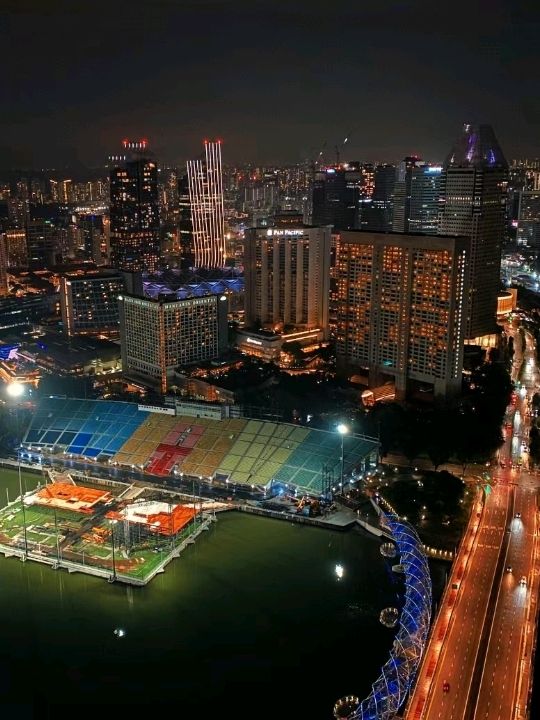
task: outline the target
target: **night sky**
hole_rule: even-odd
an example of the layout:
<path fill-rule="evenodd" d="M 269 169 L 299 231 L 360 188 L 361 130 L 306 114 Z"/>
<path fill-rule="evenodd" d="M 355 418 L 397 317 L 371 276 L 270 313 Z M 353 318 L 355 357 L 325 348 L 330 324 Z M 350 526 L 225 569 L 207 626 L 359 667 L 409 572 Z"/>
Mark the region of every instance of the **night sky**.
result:
<path fill-rule="evenodd" d="M 102 165 L 124 137 L 147 137 L 162 162 L 177 163 L 198 155 L 203 137 L 222 137 L 225 162 L 298 162 L 325 149 L 328 161 L 334 159 L 334 146 L 350 138 L 341 158 L 388 162 L 414 152 L 431 161 L 443 159 L 464 121 L 492 123 L 507 157 L 540 156 L 540 92 L 540 3 L 496 0 L 451 1 L 343 0 L 136 0 L 3 0 L 0 30 L 3 70 L 0 85 L 0 167 L 58 167 L 64 164 Z"/>

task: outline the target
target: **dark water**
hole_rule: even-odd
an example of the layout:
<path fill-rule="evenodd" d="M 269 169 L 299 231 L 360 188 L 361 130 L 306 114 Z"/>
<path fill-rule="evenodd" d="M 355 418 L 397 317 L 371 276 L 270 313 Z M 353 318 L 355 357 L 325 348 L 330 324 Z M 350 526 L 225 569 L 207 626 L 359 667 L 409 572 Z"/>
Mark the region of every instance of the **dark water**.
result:
<path fill-rule="evenodd" d="M 391 647 L 394 632 L 382 627 L 377 618 L 382 607 L 396 603 L 402 582 L 379 555 L 379 541 L 355 532 L 339 533 L 234 513 L 221 514 L 217 523 L 146 588 L 131 588 L 14 559 L 0 558 L 0 709 L 3 717 L 31 718 L 88 717 L 104 718 L 164 716 L 178 718 L 199 717 L 331 719 L 334 700 L 344 694 L 366 695 Z M 0 470 L 0 500 L 9 484 L 11 498 L 18 486 L 16 474 Z M 446 567 L 434 565 L 434 581 L 440 593 Z M 344 566 L 344 577 L 337 580 L 335 565 Z M 125 638 L 116 638 L 114 628 L 125 628 Z"/>

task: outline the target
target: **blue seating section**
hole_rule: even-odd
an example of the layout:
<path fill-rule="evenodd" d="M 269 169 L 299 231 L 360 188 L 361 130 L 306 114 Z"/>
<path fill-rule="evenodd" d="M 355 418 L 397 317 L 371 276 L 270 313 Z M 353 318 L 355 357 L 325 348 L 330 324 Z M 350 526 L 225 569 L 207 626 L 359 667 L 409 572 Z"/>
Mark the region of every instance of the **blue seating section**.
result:
<path fill-rule="evenodd" d="M 101 456 L 113 456 L 142 423 L 148 417 L 148 413 L 139 411 L 136 404 L 123 402 L 46 398 L 40 402 L 24 440 L 25 445 L 44 447 L 50 449 L 54 446 L 67 452 L 91 458 Z"/>

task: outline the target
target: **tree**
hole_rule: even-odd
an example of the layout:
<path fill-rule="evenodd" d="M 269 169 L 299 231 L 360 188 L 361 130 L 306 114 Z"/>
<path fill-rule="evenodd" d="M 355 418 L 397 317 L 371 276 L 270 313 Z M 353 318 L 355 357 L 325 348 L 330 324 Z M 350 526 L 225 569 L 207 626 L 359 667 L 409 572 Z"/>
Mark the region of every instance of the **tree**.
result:
<path fill-rule="evenodd" d="M 540 464 L 540 432 L 537 427 L 533 426 L 529 433 L 529 455 L 534 464 L 536 465 Z"/>
<path fill-rule="evenodd" d="M 304 355 L 302 345 L 297 341 L 292 341 L 283 345 L 282 350 L 289 354 L 293 356 L 295 362 L 303 361 Z"/>
<path fill-rule="evenodd" d="M 409 408 L 406 412 L 405 422 L 403 426 L 400 442 L 401 449 L 411 465 L 424 448 L 425 444 L 425 423 L 422 417 L 418 411 Z"/>

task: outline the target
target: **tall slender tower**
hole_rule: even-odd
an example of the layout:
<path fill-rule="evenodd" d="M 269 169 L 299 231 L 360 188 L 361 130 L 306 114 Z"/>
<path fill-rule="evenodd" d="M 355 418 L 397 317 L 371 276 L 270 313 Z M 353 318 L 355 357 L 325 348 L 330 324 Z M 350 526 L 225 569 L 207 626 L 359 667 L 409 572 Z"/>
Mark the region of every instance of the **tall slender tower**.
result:
<path fill-rule="evenodd" d="M 160 253 L 158 185 L 157 178 L 157 163 L 148 151 L 146 139 L 136 142 L 123 140 L 123 154 L 110 157 L 110 231 L 111 265 L 117 269 L 130 272 L 153 271 L 157 269 Z"/>
<path fill-rule="evenodd" d="M 500 281 L 501 248 L 504 232 L 506 191 L 508 174 L 508 166 L 491 126 L 465 124 L 461 135 L 444 163 L 441 181 L 441 206 L 438 231 L 440 235 L 452 235 L 469 236 L 471 240 L 469 264 L 469 292 L 465 338 L 479 344 L 486 344 L 490 335 L 495 332 L 497 300 Z"/>
<path fill-rule="evenodd" d="M 191 209 L 194 257 L 194 266 L 200 268 L 221 268 L 225 266 L 226 253 L 225 242 L 223 188 L 222 179 L 221 140 L 213 142 L 205 140 L 205 159 L 200 159 L 187 162 L 187 168 Z"/>

